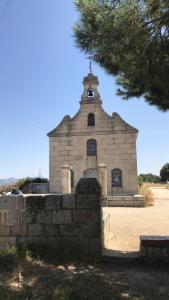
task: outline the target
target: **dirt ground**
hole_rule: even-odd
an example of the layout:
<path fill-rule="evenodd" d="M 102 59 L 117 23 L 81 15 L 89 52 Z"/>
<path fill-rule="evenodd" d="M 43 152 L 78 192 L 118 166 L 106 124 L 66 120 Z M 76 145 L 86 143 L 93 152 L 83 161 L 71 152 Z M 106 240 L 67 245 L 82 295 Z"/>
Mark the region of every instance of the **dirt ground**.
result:
<path fill-rule="evenodd" d="M 138 255 L 140 239 L 140 235 L 169 235 L 169 190 L 162 188 L 151 188 L 154 195 L 154 206 L 147 207 L 141 208 L 129 208 L 125 207 L 103 208 L 103 220 L 106 213 L 110 214 L 109 234 L 106 238 L 107 242 L 106 244 L 107 254 L 108 252 L 112 255 L 127 256 L 136 256 Z"/>
<path fill-rule="evenodd" d="M 115 264 L 109 263 L 83 264 L 71 263 L 55 264 L 57 263 L 32 262 L 25 265 L 22 271 L 22 284 L 18 284 L 18 275 L 17 270 L 15 270 L 8 272 L 0 270 L 0 300 L 56 300 L 113 300 L 169 300 L 169 274 L 168 267 L 164 265 L 149 265 L 132 263 L 128 264 L 121 264 L 117 262 Z"/>

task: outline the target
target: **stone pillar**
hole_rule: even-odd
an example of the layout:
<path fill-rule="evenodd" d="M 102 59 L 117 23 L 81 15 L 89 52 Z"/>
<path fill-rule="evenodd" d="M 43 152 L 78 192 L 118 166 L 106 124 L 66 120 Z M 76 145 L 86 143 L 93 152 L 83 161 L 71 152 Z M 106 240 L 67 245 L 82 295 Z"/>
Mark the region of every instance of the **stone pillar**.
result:
<path fill-rule="evenodd" d="M 75 223 L 78 222 L 79 234 L 79 238 L 75 237 L 77 242 L 78 242 L 81 249 L 79 253 L 86 252 L 90 256 L 97 257 L 101 256 L 102 242 L 101 218 L 101 187 L 99 183 L 96 178 L 81 178 L 77 184 L 75 190 L 75 208 L 73 211 L 73 215 Z"/>
<path fill-rule="evenodd" d="M 67 164 L 66 164 L 62 166 L 62 192 L 63 194 L 70 193 L 71 193 L 71 167 Z"/>
<path fill-rule="evenodd" d="M 98 165 L 98 179 L 100 184 L 102 188 L 102 197 L 106 197 L 107 195 L 107 169 L 105 164 L 103 163 L 102 163 Z"/>

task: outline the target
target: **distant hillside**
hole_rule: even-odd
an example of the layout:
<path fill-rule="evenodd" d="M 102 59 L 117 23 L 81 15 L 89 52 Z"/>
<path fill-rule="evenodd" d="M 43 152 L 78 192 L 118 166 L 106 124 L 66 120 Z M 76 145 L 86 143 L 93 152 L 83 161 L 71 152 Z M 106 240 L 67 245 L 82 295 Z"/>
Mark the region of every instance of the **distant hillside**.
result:
<path fill-rule="evenodd" d="M 10 178 L 4 179 L 0 179 L 0 186 L 5 185 L 11 184 L 16 182 L 17 180 L 17 179 L 12 177 Z"/>

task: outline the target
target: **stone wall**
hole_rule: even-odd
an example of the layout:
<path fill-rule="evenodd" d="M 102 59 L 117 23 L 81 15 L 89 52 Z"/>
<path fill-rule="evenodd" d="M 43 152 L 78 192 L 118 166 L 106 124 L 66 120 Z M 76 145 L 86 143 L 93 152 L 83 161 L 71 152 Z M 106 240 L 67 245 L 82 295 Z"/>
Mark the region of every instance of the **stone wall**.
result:
<path fill-rule="evenodd" d="M 110 219 L 111 215 L 110 214 L 110 210 L 108 208 L 104 208 L 104 212 L 102 208 L 102 219 L 101 217 L 102 223 L 102 243 L 103 249 L 109 248 L 109 247 L 111 240 L 111 234 L 110 223 L 111 225 Z"/>
<path fill-rule="evenodd" d="M 136 195 L 134 196 L 108 196 L 104 202 L 105 203 L 101 206 L 114 207 L 144 207 L 145 205 L 144 201 L 144 197 L 140 195 Z"/>
<path fill-rule="evenodd" d="M 28 183 L 30 184 L 26 184 L 22 189 L 22 192 L 25 194 L 45 194 L 49 193 L 49 183 Z"/>
<path fill-rule="evenodd" d="M 100 187 L 96 179 L 90 180 L 81 179 L 77 186 L 75 194 L 55 195 L 57 194 L 39 195 L 9 196 L 0 196 L 0 247 L 5 247 L 15 245 L 17 241 L 21 243 L 42 243 L 54 246 L 56 249 L 64 247 L 74 252 L 79 251 L 80 254 L 91 255 L 101 255 L 101 226 L 100 203 Z"/>
<path fill-rule="evenodd" d="M 50 192 L 61 193 L 62 191 L 62 180 L 61 171 L 62 165 L 67 164 L 71 166 L 74 173 L 75 186 L 80 178 L 84 177 L 84 171 L 91 168 L 96 169 L 99 164 L 104 163 L 107 167 L 107 186 L 109 195 L 133 195 L 137 193 L 137 188 L 138 184 L 137 179 L 136 144 L 136 134 L 132 132 L 119 132 L 114 133 L 108 132 L 98 134 L 94 132 L 90 132 L 82 133 L 79 125 L 79 134 L 70 136 L 50 137 L 50 144 Z M 122 181 L 123 187 L 112 187 L 112 183 L 111 172 L 113 168 L 118 168 L 122 170 Z M 87 142 L 91 137 L 97 141 L 97 156 L 87 156 Z M 83 123 L 86 124 L 87 116 L 88 112 L 86 111 Z M 98 116 L 98 122 L 102 124 L 102 119 Z"/>

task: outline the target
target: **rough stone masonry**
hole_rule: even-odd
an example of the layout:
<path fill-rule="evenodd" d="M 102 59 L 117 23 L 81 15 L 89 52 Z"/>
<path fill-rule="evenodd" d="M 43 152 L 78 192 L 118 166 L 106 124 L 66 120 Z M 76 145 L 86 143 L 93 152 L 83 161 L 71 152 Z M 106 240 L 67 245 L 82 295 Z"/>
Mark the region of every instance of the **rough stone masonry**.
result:
<path fill-rule="evenodd" d="M 11 246 L 16 244 L 16 242 L 23 243 L 42 243 L 56 247 L 56 253 L 58 248 L 66 247 L 71 251 L 86 255 L 92 255 L 96 256 L 101 254 L 101 215 L 100 211 L 101 193 L 100 186 L 96 179 L 88 179 L 82 178 L 77 185 L 75 194 L 66 194 L 62 195 L 56 194 L 41 195 L 1 196 L 0 199 L 0 247 L 2 248 Z"/>

